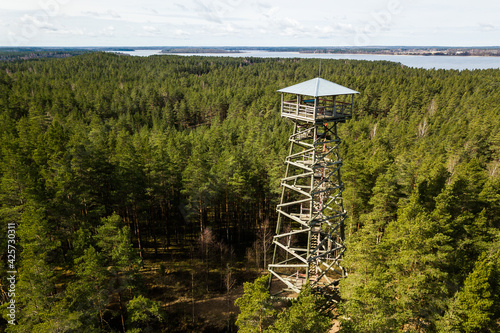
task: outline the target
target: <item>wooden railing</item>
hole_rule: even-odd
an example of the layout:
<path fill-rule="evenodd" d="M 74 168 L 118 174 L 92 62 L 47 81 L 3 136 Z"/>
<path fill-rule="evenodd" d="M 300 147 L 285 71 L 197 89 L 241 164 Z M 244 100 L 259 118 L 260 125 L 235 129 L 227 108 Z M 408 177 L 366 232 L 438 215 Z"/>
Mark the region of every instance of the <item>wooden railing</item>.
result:
<path fill-rule="evenodd" d="M 321 106 L 317 107 L 317 118 L 350 118 L 352 114 L 352 104 L 348 103 L 342 103 L 338 102 L 333 106 Z"/>
<path fill-rule="evenodd" d="M 295 118 L 315 119 L 314 118 L 314 107 L 312 106 L 301 104 L 294 103 L 290 102 L 283 102 L 282 111 L 282 116 L 291 116 Z"/>
<path fill-rule="evenodd" d="M 352 103 L 335 102 L 335 106 L 320 106 L 316 107 L 316 113 L 314 106 L 307 105 L 303 104 L 298 104 L 294 102 L 284 101 L 282 107 L 282 116 L 306 120 L 311 120 L 313 121 L 317 119 L 332 118 L 336 119 L 337 118 L 349 119 L 352 115 Z"/>

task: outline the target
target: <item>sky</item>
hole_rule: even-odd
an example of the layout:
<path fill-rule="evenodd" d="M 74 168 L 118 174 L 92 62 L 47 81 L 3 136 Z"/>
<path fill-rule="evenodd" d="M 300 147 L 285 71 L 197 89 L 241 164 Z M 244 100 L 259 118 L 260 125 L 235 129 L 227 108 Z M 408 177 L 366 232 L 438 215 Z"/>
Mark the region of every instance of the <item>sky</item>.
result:
<path fill-rule="evenodd" d="M 0 5 L 0 46 L 47 46 L 62 47 L 85 46 L 294 46 L 456 46 L 500 46 L 500 1 L 494 0 L 316 0 L 161 0 L 1 0 Z"/>

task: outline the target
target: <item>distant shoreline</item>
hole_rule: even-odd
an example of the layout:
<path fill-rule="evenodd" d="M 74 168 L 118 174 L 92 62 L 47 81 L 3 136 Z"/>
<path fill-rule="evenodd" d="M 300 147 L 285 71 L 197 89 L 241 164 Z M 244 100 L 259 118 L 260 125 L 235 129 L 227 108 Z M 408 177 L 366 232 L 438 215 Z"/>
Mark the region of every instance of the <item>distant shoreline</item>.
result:
<path fill-rule="evenodd" d="M 381 50 L 371 51 L 359 51 L 350 49 L 352 50 L 338 51 L 317 52 L 313 51 L 299 51 L 299 53 L 306 54 L 345 54 L 376 55 L 386 55 L 409 56 L 449 56 L 466 57 L 470 56 L 491 57 L 500 57 L 500 49 L 486 50 L 482 50 L 472 49 L 467 51 L 459 50 L 435 51 L 426 51 L 422 50 L 410 51 Z"/>
<path fill-rule="evenodd" d="M 191 53 L 195 54 L 200 53 L 215 53 L 213 54 L 222 53 L 241 53 L 241 51 L 239 50 L 228 50 L 221 48 L 193 48 L 187 47 L 185 48 L 173 48 L 161 50 L 161 52 L 159 53 L 166 54 L 174 54 Z"/>
<path fill-rule="evenodd" d="M 245 51 L 289 52 L 295 52 L 303 54 L 335 54 L 392 55 L 430 56 L 483 56 L 492 57 L 500 56 L 500 47 L 476 47 L 472 48 L 466 47 L 340 47 L 336 48 L 322 47 L 225 47 L 172 47 L 161 50 L 161 53 L 170 53 L 174 54 L 183 53 L 195 54 L 212 53 L 241 53 Z"/>
<path fill-rule="evenodd" d="M 397 46 L 341 47 L 262 47 L 236 46 L 220 46 L 206 47 L 198 46 L 194 47 L 190 46 L 154 46 L 144 47 L 123 46 L 119 47 L 0 47 L 0 55 L 5 55 L 12 52 L 21 53 L 29 53 L 50 52 L 57 53 L 74 51 L 81 52 L 103 51 L 108 52 L 125 52 L 155 50 L 160 54 L 238 54 L 251 51 L 270 52 L 295 52 L 301 54 L 333 54 L 340 55 L 344 54 L 357 55 L 383 55 L 406 56 L 447 56 L 468 57 L 472 56 L 481 57 L 500 57 L 500 46 L 494 47 L 440 47 L 436 46 L 420 47 Z"/>

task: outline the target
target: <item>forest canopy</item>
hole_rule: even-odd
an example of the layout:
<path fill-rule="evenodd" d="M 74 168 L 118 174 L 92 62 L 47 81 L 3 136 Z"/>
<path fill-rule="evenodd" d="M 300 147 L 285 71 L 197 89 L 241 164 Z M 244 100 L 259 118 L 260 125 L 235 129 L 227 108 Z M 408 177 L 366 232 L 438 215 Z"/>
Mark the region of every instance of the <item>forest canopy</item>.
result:
<path fill-rule="evenodd" d="M 208 57 L 164 55 L 141 58 L 96 52 L 61 58 L 41 58 L 0 62 L 0 186 L 1 257 L 6 261 L 8 223 L 17 224 L 17 326 L 0 323 L 9 332 L 200 331 L 207 328 L 170 311 L 166 303 L 177 296 L 155 290 L 143 267 L 148 260 L 162 263 L 162 279 L 173 278 L 167 268 L 184 259 L 191 259 L 179 288 L 194 298 L 195 280 L 202 292 L 228 293 L 233 285 L 230 274 L 239 261 L 263 270 L 269 260 L 270 236 L 275 225 L 276 209 L 291 123 L 279 115 L 279 89 L 314 77 L 318 67 L 317 60 Z M 498 330 L 500 311 L 500 236 L 500 70 L 428 70 L 405 67 L 397 63 L 344 60 L 321 60 L 322 77 L 360 92 L 355 101 L 354 118 L 340 127 L 344 205 L 347 211 L 345 267 L 349 275 L 341 284 L 342 301 L 337 310 L 344 332 L 492 332 Z M 1 302 L 5 321 L 7 294 L 3 279 Z M 240 273 L 234 282 L 241 286 L 249 277 Z M 236 321 L 228 317 L 228 324 L 218 331 L 227 331 Z M 3 263 L 0 272 L 4 277 L 8 268 Z M 221 279 L 214 283 L 213 274 L 220 274 Z"/>

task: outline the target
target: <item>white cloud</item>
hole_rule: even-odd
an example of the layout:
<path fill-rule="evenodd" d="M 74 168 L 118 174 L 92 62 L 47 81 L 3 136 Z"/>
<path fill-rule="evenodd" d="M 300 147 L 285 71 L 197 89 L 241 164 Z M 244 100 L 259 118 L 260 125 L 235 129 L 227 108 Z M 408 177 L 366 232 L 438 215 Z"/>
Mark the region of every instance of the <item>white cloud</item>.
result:
<path fill-rule="evenodd" d="M 227 23 L 229 21 L 241 20 L 241 15 L 246 18 L 253 13 L 244 10 L 245 3 L 241 0 L 193 0 L 193 7 L 187 10 L 191 10 L 203 19 L 209 22 L 221 24 Z"/>
<path fill-rule="evenodd" d="M 494 25 L 490 24 L 483 23 L 479 23 L 479 25 L 482 31 L 485 32 L 491 32 L 497 30 Z"/>
<path fill-rule="evenodd" d="M 109 9 L 106 13 L 110 16 L 114 18 L 119 18 L 121 17 L 117 12 L 110 10 Z"/>
<path fill-rule="evenodd" d="M 230 23 L 226 23 L 222 25 L 218 25 L 216 29 L 212 29 L 213 31 L 213 35 L 218 36 L 226 36 L 232 34 L 237 34 L 241 31 L 239 29 L 232 24 Z"/>
<path fill-rule="evenodd" d="M 142 27 L 142 32 L 141 32 L 137 35 L 142 36 L 153 36 L 158 35 L 161 33 L 159 29 L 155 27 L 150 25 L 147 25 Z"/>
<path fill-rule="evenodd" d="M 118 19 L 122 17 L 115 11 L 111 10 L 108 10 L 103 12 L 93 11 L 84 11 L 81 13 L 83 16 L 87 16 L 99 18 L 111 18 Z"/>
<path fill-rule="evenodd" d="M 56 31 L 58 34 L 65 35 L 70 35 L 81 36 L 85 35 L 85 31 L 84 30 L 79 28 L 75 29 L 66 28 L 62 28 Z"/>
<path fill-rule="evenodd" d="M 339 35 L 351 35 L 356 32 L 353 24 L 349 24 L 338 22 L 329 25 L 317 26 L 319 25 L 314 26 L 314 30 L 313 34 L 319 38 L 325 38 L 334 36 Z"/>
<path fill-rule="evenodd" d="M 108 36 L 106 37 L 114 36 L 115 32 L 115 30 L 114 26 L 108 26 L 104 28 L 97 31 L 94 31 L 85 33 L 85 35 L 92 37 L 97 37 Z"/>
<path fill-rule="evenodd" d="M 272 28 L 270 32 L 265 26 L 259 31 L 265 32 L 266 30 L 270 33 L 282 36 L 291 37 L 304 37 L 312 35 L 310 29 L 297 20 L 289 17 L 276 17 L 273 19 L 269 19 L 267 24 L 269 24 L 268 28 Z"/>
<path fill-rule="evenodd" d="M 289 18 L 285 18 L 278 21 L 280 21 L 279 27 L 280 25 L 281 34 L 287 36 L 303 36 L 307 34 L 308 34 L 308 32 L 303 25 L 296 20 L 294 19 Z"/>
<path fill-rule="evenodd" d="M 46 15 L 31 15 L 25 14 L 20 20 L 23 24 L 30 25 L 32 25 L 37 28 L 41 30 L 43 30 L 52 31 L 57 30 L 54 26 L 54 25 L 49 22 L 50 18 Z"/>
<path fill-rule="evenodd" d="M 184 30 L 180 29 L 176 29 L 174 32 L 174 36 L 180 38 L 185 38 L 191 35 L 190 33 Z"/>
<path fill-rule="evenodd" d="M 258 5 L 257 8 L 259 14 L 268 19 L 275 19 L 276 16 L 279 11 L 279 8 L 280 7 L 267 5 L 267 6 L 262 5 Z"/>
<path fill-rule="evenodd" d="M 222 23 L 221 17 L 220 16 L 215 7 L 211 4 L 206 4 L 202 1 L 200 0 L 196 0 L 195 3 L 195 12 L 201 17 L 210 22 L 221 23 Z"/>
<path fill-rule="evenodd" d="M 158 10 L 153 8 L 141 7 L 148 12 L 150 12 L 157 15 L 159 14 Z"/>
<path fill-rule="evenodd" d="M 179 10 L 183 11 L 187 11 L 189 10 L 186 6 L 181 3 L 176 2 L 175 4 L 174 2 L 174 6 L 178 8 Z"/>
<path fill-rule="evenodd" d="M 143 30 L 144 30 L 148 32 L 154 33 L 158 32 L 158 29 L 156 27 L 150 26 L 143 26 Z"/>

